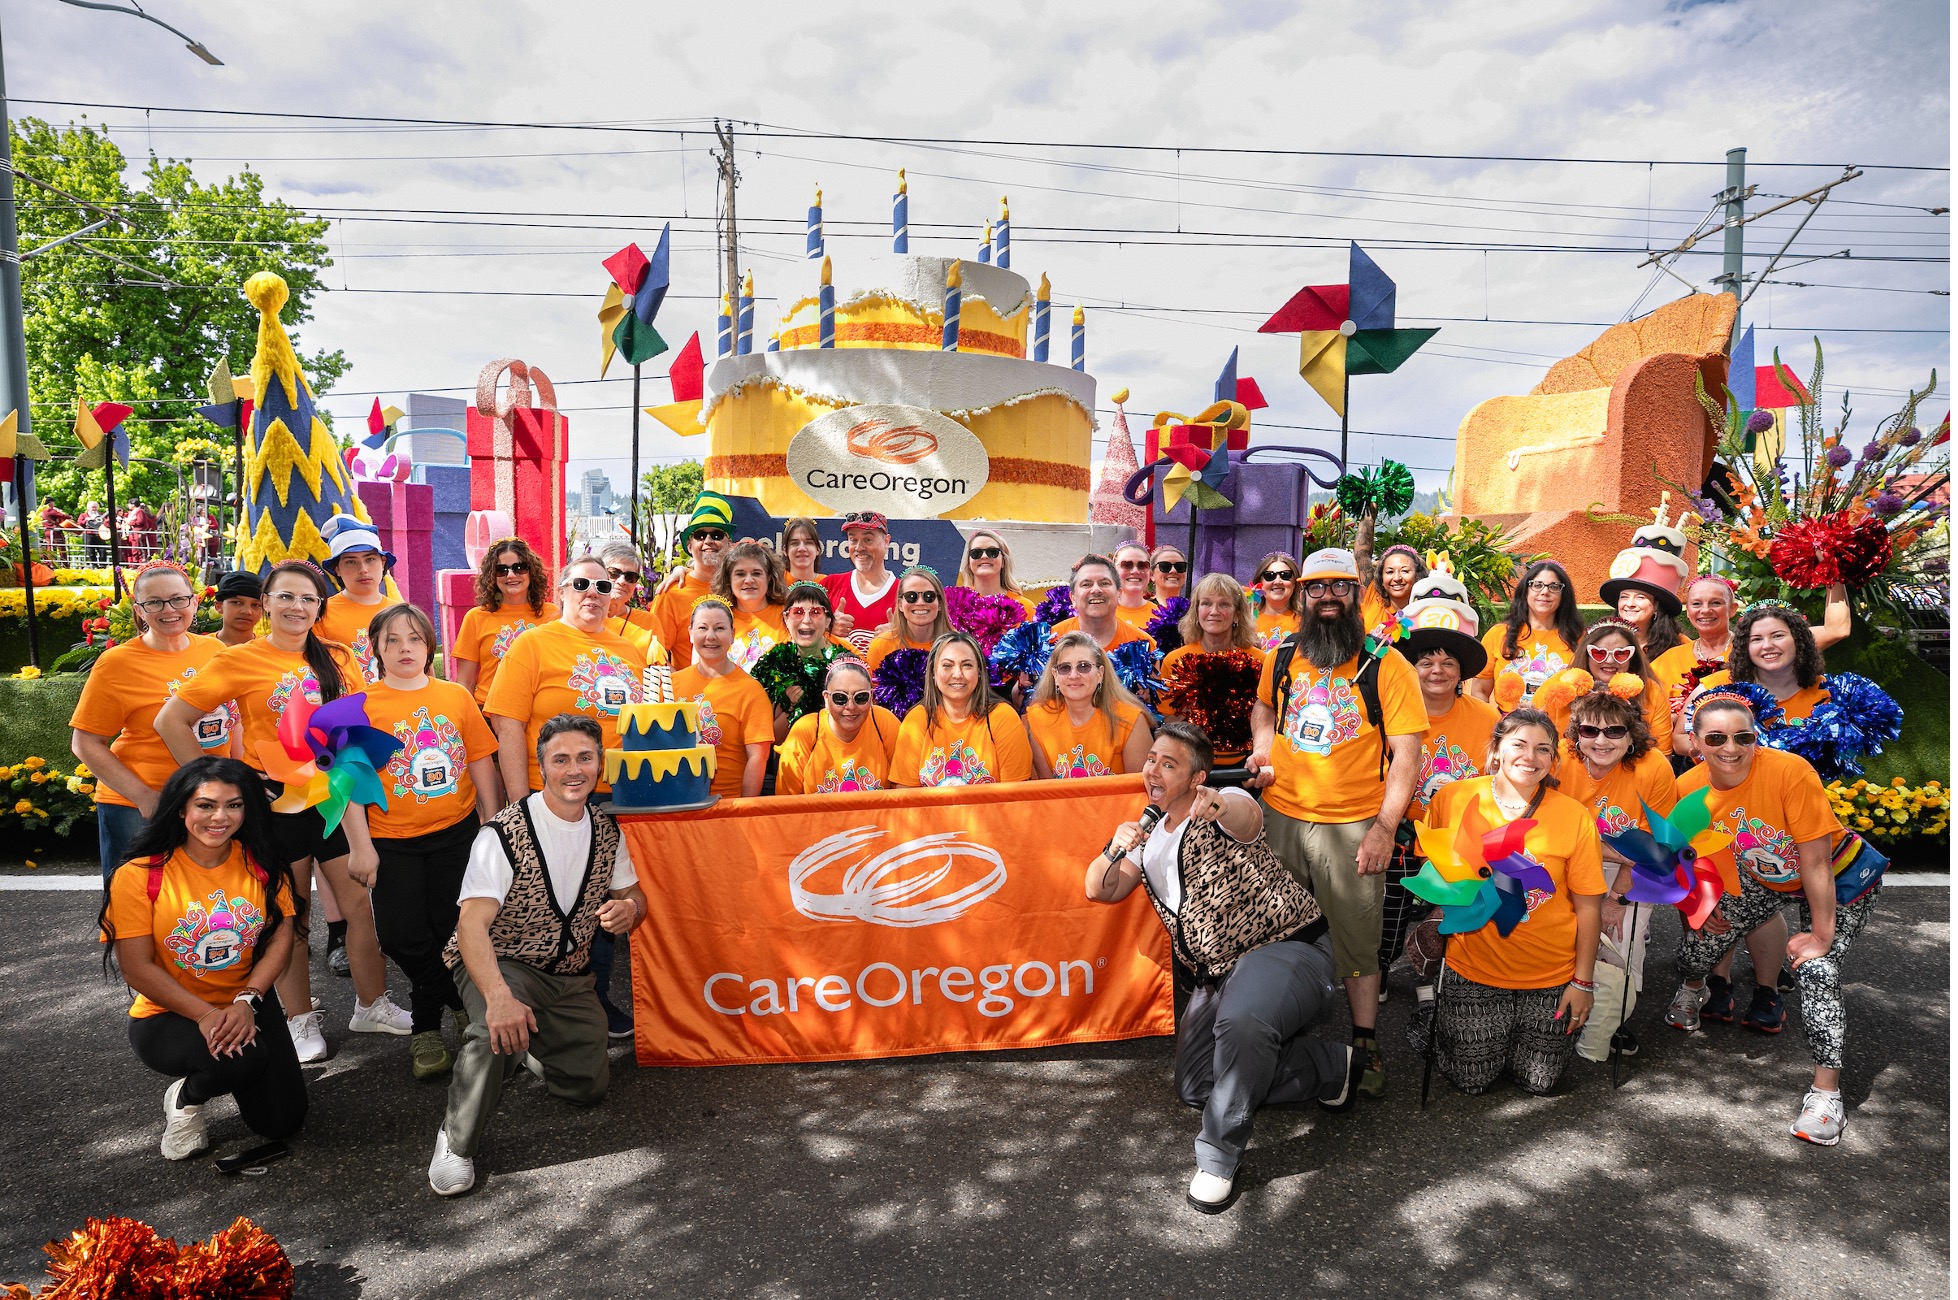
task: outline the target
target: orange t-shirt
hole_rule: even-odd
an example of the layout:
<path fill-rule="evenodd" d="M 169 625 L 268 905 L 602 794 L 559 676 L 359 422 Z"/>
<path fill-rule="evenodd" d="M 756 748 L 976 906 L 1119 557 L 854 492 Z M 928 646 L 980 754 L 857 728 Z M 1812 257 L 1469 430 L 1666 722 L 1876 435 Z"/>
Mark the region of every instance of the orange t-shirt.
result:
<path fill-rule="evenodd" d="M 266 886 L 250 869 L 244 848 L 234 841 L 226 861 L 213 869 L 199 866 L 180 848 L 163 863 L 159 893 L 153 904 L 148 895 L 149 860 L 133 860 L 117 869 L 110 886 L 109 923 L 118 941 L 147 934 L 153 939 L 157 964 L 186 990 L 211 1006 L 228 1006 L 249 981 L 266 920 Z M 129 1012 L 133 1019 L 165 1014 L 169 1009 L 138 993 Z M 282 887 L 277 901 L 280 915 L 290 918 L 293 908 L 289 890 Z"/>
<path fill-rule="evenodd" d="M 528 606 L 504 606 L 493 612 L 481 607 L 473 607 L 465 613 L 455 638 L 454 655 L 456 660 L 476 662 L 479 666 L 474 698 L 479 706 L 485 701 L 502 660 L 517 637 L 529 630 L 557 620 L 559 611 L 555 604 L 547 602 L 541 611 Z"/>
<path fill-rule="evenodd" d="M 1326 673 L 1316 669 L 1300 653 L 1290 661 L 1290 690 L 1282 716 L 1278 718 L 1270 756 L 1276 779 L 1263 793 L 1268 806 L 1289 817 L 1316 822 L 1345 823 L 1374 818 L 1381 811 L 1385 784 L 1380 772 L 1384 739 L 1368 720 L 1361 696 L 1352 684 L 1360 663 L 1358 656 Z M 1385 735 L 1425 735 L 1428 720 L 1415 671 L 1404 657 L 1390 650 L 1380 661 L 1377 677 Z M 1273 698 L 1275 655 L 1267 657 L 1257 691 L 1259 701 Z"/>
<path fill-rule="evenodd" d="M 1146 601 L 1142 605 L 1134 607 L 1123 606 L 1118 603 L 1116 607 L 1117 618 L 1123 623 L 1140 631 L 1144 630 L 1149 622 L 1155 618 L 1160 611 L 1160 607 L 1156 602 Z"/>
<path fill-rule="evenodd" d="M 1577 655 L 1554 629 L 1539 630 L 1526 626 L 1519 630 L 1517 638 L 1518 658 L 1506 661 L 1501 657 L 1505 636 L 1505 624 L 1498 623 L 1483 634 L 1482 641 L 1489 659 L 1477 677 L 1493 681 L 1499 672 L 1511 672 L 1522 677 L 1525 687 L 1522 704 L 1529 703 L 1537 686 L 1563 670 L 1578 665 Z"/>
<path fill-rule="evenodd" d="M 1140 626 L 1118 618 L 1114 638 L 1103 648 L 1110 652 L 1120 645 L 1139 641 L 1147 644 L 1153 653 L 1155 649 L 1155 640 L 1141 630 Z M 1055 625 L 1052 630 L 1052 638 L 1056 641 L 1064 635 L 1082 629 L 1078 618 L 1071 617 Z M 1149 616 L 1153 617 L 1154 610 L 1149 610 Z"/>
<path fill-rule="evenodd" d="M 897 650 L 905 648 L 929 651 L 929 644 L 921 645 L 906 640 L 902 640 L 892 631 L 882 631 L 872 638 L 862 657 L 866 665 L 874 672 L 888 655 Z"/>
<path fill-rule="evenodd" d="M 1819 683 L 1815 686 L 1802 688 L 1789 697 L 1780 701 L 1784 723 L 1791 724 L 1805 721 L 1821 703 L 1829 701 L 1831 697 L 1824 685 Z M 1701 690 L 1732 684 L 1731 673 L 1724 670 L 1708 675 L 1701 683 Z"/>
<path fill-rule="evenodd" d="M 1256 618 L 1256 632 L 1260 647 L 1266 651 L 1273 649 L 1287 637 L 1297 633 L 1302 622 L 1298 613 L 1289 609 L 1279 610 L 1261 609 Z"/>
<path fill-rule="evenodd" d="M 367 710 L 371 726 L 392 733 L 403 745 L 380 773 L 388 805 L 384 811 L 378 803 L 367 810 L 370 832 L 375 839 L 405 839 L 447 829 L 476 809 L 476 788 L 468 770 L 468 763 L 495 756 L 498 744 L 469 691 L 454 683 L 431 678 L 421 690 L 400 690 L 383 681 L 367 688 Z"/>
<path fill-rule="evenodd" d="M 743 670 L 749 670 L 761 656 L 778 644 L 786 644 L 790 640 L 784 621 L 784 610 L 782 606 L 771 604 L 756 612 L 736 611 L 734 615 L 734 639 L 728 650 L 728 657 Z"/>
<path fill-rule="evenodd" d="M 673 688 L 676 699 L 701 701 L 700 744 L 716 748 L 716 772 L 711 784 L 712 794 L 740 797 L 747 758 L 746 746 L 756 744 L 774 745 L 773 710 L 762 687 L 744 670 L 737 668 L 719 677 L 705 677 L 696 666 L 690 666 L 673 673 Z"/>
<path fill-rule="evenodd" d="M 1392 640 L 1391 625 L 1398 620 L 1400 611 L 1381 599 L 1369 583 L 1362 593 L 1360 609 L 1362 623 L 1369 634 L 1383 640 Z"/>
<path fill-rule="evenodd" d="M 319 683 L 303 654 L 280 650 L 268 638 L 260 637 L 240 645 L 221 649 L 188 681 L 178 686 L 177 697 L 206 714 L 227 701 L 235 702 L 243 734 L 245 761 L 261 773 L 265 770 L 260 746 L 278 745 L 277 728 L 282 711 L 296 690 L 317 706 L 322 700 Z M 345 645 L 328 645 L 340 664 L 342 694 L 354 694 L 365 687 Z"/>
<path fill-rule="evenodd" d="M 542 788 L 541 775 L 535 752 L 537 735 L 544 721 L 560 713 L 581 713 L 598 721 L 606 748 L 618 748 L 617 717 L 622 706 L 639 702 L 646 656 L 638 647 L 608 631 L 587 634 L 560 620 L 525 633 L 508 649 L 482 712 L 524 721 L 526 727 L 525 750 L 531 788 Z M 527 792 L 505 791 L 507 798 L 518 798 Z M 601 780 L 598 788 L 609 791 L 609 784 Z"/>
<path fill-rule="evenodd" d="M 822 794 L 881 790 L 887 787 L 891 751 L 896 743 L 901 725 L 895 715 L 880 705 L 872 705 L 855 738 L 846 744 L 837 734 L 826 709 L 798 719 L 777 749 L 780 758 L 776 782 L 776 794 Z"/>
<path fill-rule="evenodd" d="M 1452 935 L 1447 948 L 1447 966 L 1467 980 L 1487 986 L 1510 989 L 1543 989 L 1568 983 L 1575 975 L 1577 921 L 1571 895 L 1601 895 L 1605 892 L 1600 841 L 1591 809 L 1557 790 L 1546 790 L 1534 814 L 1535 825 L 1525 834 L 1523 855 L 1544 868 L 1556 888 L 1548 897 L 1532 889 L 1525 898 L 1530 914 L 1504 939 L 1493 922 L 1472 933 Z M 1475 806 L 1486 825 L 1493 829 L 1509 820 L 1495 805 L 1490 777 L 1453 782 L 1439 792 L 1429 807 L 1429 826 L 1456 827 L 1468 806 Z"/>
<path fill-rule="evenodd" d="M 73 729 L 113 739 L 109 750 L 152 790 L 159 789 L 179 766 L 153 727 L 156 715 L 167 700 L 225 647 L 212 636 L 192 635 L 186 648 L 173 654 L 153 650 L 138 639 L 104 650 L 87 677 L 69 724 Z M 222 701 L 195 724 L 193 730 L 201 748 L 210 755 L 228 755 L 232 733 L 237 729 L 236 705 Z M 135 804 L 96 775 L 96 802 L 131 807 Z"/>
<path fill-rule="evenodd" d="M 1714 829 L 1735 835 L 1731 848 L 1736 864 L 1767 888 L 1782 893 L 1801 893 L 1798 846 L 1826 836 L 1833 848 L 1845 834 L 1814 768 L 1798 755 L 1758 746 L 1747 780 L 1730 790 L 1711 789 L 1708 767 L 1700 763 L 1676 779 L 1676 791 L 1681 801 L 1703 789 L 1710 791 L 1707 801 Z"/>
<path fill-rule="evenodd" d="M 1028 709 L 1025 722 L 1033 743 L 1049 764 L 1054 777 L 1063 779 L 1125 774 L 1123 751 L 1140 717 L 1139 709 L 1118 701 L 1114 704 L 1115 724 L 1112 728 L 1103 709 L 1095 708 L 1086 724 L 1077 725 L 1071 721 L 1065 703 L 1057 699 Z"/>
<path fill-rule="evenodd" d="M 609 632 L 633 645 L 644 656 L 655 659 L 653 649 L 659 642 L 648 610 L 631 610 L 627 615 L 607 618 L 605 626 Z"/>
<path fill-rule="evenodd" d="M 692 650 L 688 627 L 693 604 L 700 598 L 711 594 L 711 583 L 695 579 L 690 565 L 683 573 L 681 581 L 671 588 L 656 595 L 648 612 L 655 633 L 670 655 L 675 669 L 691 664 Z"/>
<path fill-rule="evenodd" d="M 366 681 L 378 680 L 380 673 L 369 643 L 368 628 L 374 616 L 403 601 L 386 597 L 373 604 L 359 604 L 344 591 L 330 597 L 313 631 L 321 639 L 347 645 L 353 652 L 362 675 Z"/>
<path fill-rule="evenodd" d="M 988 717 L 972 716 L 961 724 L 942 716 L 935 726 L 928 728 L 923 705 L 914 706 L 904 718 L 890 762 L 890 785 L 925 788 L 1025 781 L 1032 777 L 1031 750 L 1025 726 L 1009 704 L 996 703 Z"/>
<path fill-rule="evenodd" d="M 1424 821 L 1432 800 L 1445 785 L 1481 775 L 1486 765 L 1489 741 L 1500 715 L 1494 706 L 1465 695 L 1458 696 L 1448 711 L 1438 717 L 1429 717 L 1421 746 L 1420 773 L 1408 815 L 1418 821 Z"/>
<path fill-rule="evenodd" d="M 1668 760 L 1654 748 L 1628 768 L 1622 763 L 1614 764 L 1602 779 L 1592 779 L 1580 754 L 1566 753 L 1558 768 L 1559 791 L 1594 810 L 1601 834 L 1614 834 L 1632 828 L 1651 830 L 1641 803 L 1662 815 L 1669 813 L 1677 802 L 1674 777 Z"/>

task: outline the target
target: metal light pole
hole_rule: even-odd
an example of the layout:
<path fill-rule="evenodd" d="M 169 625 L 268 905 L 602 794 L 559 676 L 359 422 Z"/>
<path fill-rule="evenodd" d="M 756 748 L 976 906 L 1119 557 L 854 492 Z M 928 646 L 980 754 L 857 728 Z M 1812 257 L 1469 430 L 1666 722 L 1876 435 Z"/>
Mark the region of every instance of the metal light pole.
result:
<path fill-rule="evenodd" d="M 223 66 L 222 62 L 201 43 L 167 23 L 143 11 L 138 5 L 125 6 L 103 3 L 98 0 L 61 0 L 66 4 L 77 7 L 127 14 L 141 18 L 170 32 L 186 42 L 186 48 L 206 63 L 215 66 Z"/>

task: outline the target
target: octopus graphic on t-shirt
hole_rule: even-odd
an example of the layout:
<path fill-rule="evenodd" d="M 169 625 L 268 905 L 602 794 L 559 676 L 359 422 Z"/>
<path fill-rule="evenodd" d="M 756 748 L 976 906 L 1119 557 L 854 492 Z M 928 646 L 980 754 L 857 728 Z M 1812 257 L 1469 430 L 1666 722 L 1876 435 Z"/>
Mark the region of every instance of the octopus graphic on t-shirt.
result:
<path fill-rule="evenodd" d="M 1417 801 L 1425 807 L 1442 787 L 1454 781 L 1479 775 L 1480 767 L 1464 750 L 1449 741 L 1444 732 L 1435 736 L 1431 742 L 1424 742 Z"/>
<path fill-rule="evenodd" d="M 240 718 L 235 700 L 226 702 L 199 718 L 193 728 L 193 734 L 201 749 L 209 751 L 220 751 L 226 748 L 230 736 L 239 726 Z M 186 668 L 180 678 L 167 682 L 167 691 L 172 697 L 177 694 L 181 685 L 196 676 L 197 668 Z"/>
<path fill-rule="evenodd" d="M 947 748 L 933 748 L 919 769 L 920 785 L 927 788 L 995 783 L 995 778 L 976 749 L 962 742 L 958 742 Z"/>
<path fill-rule="evenodd" d="M 408 717 L 396 724 L 392 732 L 403 745 L 387 763 L 386 770 L 393 780 L 393 797 L 413 795 L 418 803 L 424 804 L 435 798 L 454 793 L 466 764 L 466 750 L 457 725 L 444 714 L 431 715 L 427 707 L 419 707 Z"/>
<path fill-rule="evenodd" d="M 1728 816 L 1714 823 L 1716 830 L 1731 830 L 1734 835 L 1732 848 L 1736 861 L 1763 883 L 1771 886 L 1791 884 L 1799 878 L 1799 855 L 1792 834 L 1748 816 L 1744 807 L 1736 806 Z"/>
<path fill-rule="evenodd" d="M 640 701 L 639 675 L 626 661 L 600 649 L 578 654 L 566 685 L 575 691 L 574 708 L 581 711 L 594 709 L 605 716 L 616 717 L 623 705 Z"/>
<path fill-rule="evenodd" d="M 186 913 L 177 920 L 165 943 L 179 969 L 199 974 L 224 970 L 237 965 L 251 949 L 264 925 L 263 914 L 255 904 L 243 897 L 229 897 L 221 887 L 207 896 L 211 906 L 208 912 L 201 902 L 192 902 Z"/>
<path fill-rule="evenodd" d="M 381 666 L 373 652 L 370 644 L 367 630 L 363 628 L 355 633 L 349 647 L 356 663 L 367 682 L 378 682 L 381 678 Z"/>
<path fill-rule="evenodd" d="M 706 747 L 713 747 L 719 744 L 723 736 L 723 731 L 718 722 L 716 713 L 710 700 L 704 694 L 694 697 L 699 706 L 699 744 Z"/>
<path fill-rule="evenodd" d="M 1086 752 L 1084 745 L 1076 744 L 1071 751 L 1063 751 L 1052 756 L 1051 766 L 1055 777 L 1063 779 L 1093 777 L 1112 775 L 1111 769 L 1096 755 Z"/>
<path fill-rule="evenodd" d="M 500 661 L 507 653 L 510 647 L 518 636 L 538 625 L 522 620 L 518 620 L 502 627 L 493 639 L 490 650 L 492 659 Z"/>
<path fill-rule="evenodd" d="M 1636 819 L 1612 803 L 1608 795 L 1599 795 L 1595 801 L 1597 815 L 1596 822 L 1600 835 L 1616 835 L 1633 828 L 1636 824 Z"/>
<path fill-rule="evenodd" d="M 843 765 L 841 772 L 827 768 L 814 793 L 822 794 L 880 790 L 885 787 L 870 769 L 847 760 Z"/>
<path fill-rule="evenodd" d="M 323 701 L 317 677 L 309 667 L 304 669 L 294 668 L 283 674 L 267 696 L 267 709 L 276 716 L 281 714 L 295 690 L 300 690 L 308 701 L 317 706 Z"/>
<path fill-rule="evenodd" d="M 1525 901 L 1527 910 L 1532 913 L 1555 895 L 1555 890 L 1547 891 L 1532 888 L 1525 891 Z M 1543 863 L 1526 848 L 1519 851 L 1519 855 L 1529 863 L 1541 867 Z"/>
<path fill-rule="evenodd" d="M 1361 703 L 1348 678 L 1320 676 L 1308 685 L 1303 677 L 1294 681 L 1284 720 L 1283 734 L 1295 750 L 1325 756 L 1337 745 L 1358 736 L 1362 716 Z"/>

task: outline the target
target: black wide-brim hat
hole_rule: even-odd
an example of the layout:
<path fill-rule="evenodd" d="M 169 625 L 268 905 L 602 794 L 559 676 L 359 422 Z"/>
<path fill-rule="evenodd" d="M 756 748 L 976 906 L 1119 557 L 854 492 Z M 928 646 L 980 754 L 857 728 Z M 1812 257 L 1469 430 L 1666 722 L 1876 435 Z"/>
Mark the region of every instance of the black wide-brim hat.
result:
<path fill-rule="evenodd" d="M 1683 610 L 1683 603 L 1676 590 L 1635 577 L 1609 579 L 1600 586 L 1600 594 L 1602 601 L 1615 610 L 1620 595 L 1627 591 L 1639 591 L 1650 595 L 1660 609 L 1669 616 L 1677 617 Z"/>
<path fill-rule="evenodd" d="M 1488 651 L 1476 638 L 1458 630 L 1428 627 L 1411 629 L 1406 636 L 1394 642 L 1395 648 L 1412 663 L 1418 663 L 1421 657 L 1433 650 L 1442 650 L 1455 659 L 1461 667 L 1461 676 L 1464 681 L 1479 675 L 1488 662 Z"/>

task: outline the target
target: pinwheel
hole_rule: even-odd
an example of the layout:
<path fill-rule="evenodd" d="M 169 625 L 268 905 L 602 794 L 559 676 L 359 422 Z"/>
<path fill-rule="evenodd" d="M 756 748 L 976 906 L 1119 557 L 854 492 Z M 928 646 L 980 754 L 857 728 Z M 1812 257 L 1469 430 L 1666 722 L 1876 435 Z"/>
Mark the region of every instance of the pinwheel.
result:
<path fill-rule="evenodd" d="M 18 428 L 19 414 L 17 410 L 8 413 L 0 423 L 0 461 L 11 460 L 17 456 L 28 460 L 43 461 L 50 458 L 50 452 L 38 437 L 30 433 L 21 433 Z"/>
<path fill-rule="evenodd" d="M 640 474 L 639 461 L 641 364 L 667 350 L 667 345 L 654 327 L 654 320 L 668 289 L 670 281 L 670 222 L 664 228 L 650 260 L 633 242 L 601 263 L 612 277 L 598 315 L 601 326 L 601 379 L 605 374 L 615 353 L 622 352 L 633 368 L 632 418 L 629 481 L 631 485 L 630 536 L 638 538 Z"/>
<path fill-rule="evenodd" d="M 369 725 L 364 693 L 345 696 L 323 705 L 314 706 L 301 692 L 294 692 L 282 711 L 276 730 L 277 741 L 260 741 L 258 748 L 264 771 L 286 787 L 272 809 L 285 814 L 319 806 L 328 834 L 338 826 L 350 801 L 387 808 L 385 792 L 377 773 L 403 746 L 393 735 Z"/>
<path fill-rule="evenodd" d="M 1442 907 L 1441 934 L 1471 933 L 1494 921 L 1501 936 L 1506 937 L 1529 916 L 1528 893 L 1555 894 L 1555 885 L 1547 871 L 1523 851 L 1525 835 L 1537 823 L 1531 818 L 1518 819 L 1491 831 L 1475 808 L 1470 807 L 1456 828 L 1420 828 L 1417 835 L 1427 861 L 1406 883 L 1409 891 Z"/>
<path fill-rule="evenodd" d="M 399 408 L 391 405 L 384 408 L 377 396 L 373 402 L 367 417 L 368 435 L 360 441 L 369 448 L 378 450 L 383 447 L 395 425 L 407 414 Z"/>
<path fill-rule="evenodd" d="M 704 393 L 704 358 L 697 330 L 676 355 L 668 371 L 673 402 L 645 408 L 647 413 L 681 436 L 695 436 L 705 433 L 705 426 L 700 422 Z"/>
<path fill-rule="evenodd" d="M 1633 884 L 1623 892 L 1628 902 L 1678 906 L 1688 927 L 1698 931 L 1723 894 L 1739 894 L 1740 884 L 1730 848 L 1735 836 L 1712 827 L 1705 789 L 1681 799 L 1670 814 L 1662 815 L 1641 803 L 1650 832 L 1634 826 L 1610 832 L 1600 818 L 1600 832 L 1613 849 L 1632 864 Z"/>
<path fill-rule="evenodd" d="M 134 411 L 126 405 L 110 402 L 98 403 L 92 408 L 78 402 L 78 412 L 74 430 L 85 450 L 75 458 L 76 467 L 86 469 L 107 468 L 107 457 L 112 449 L 121 467 L 127 470 L 130 454 L 130 443 L 123 424 Z"/>

